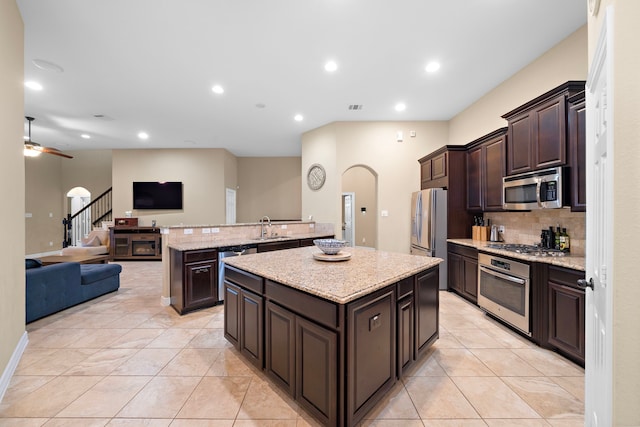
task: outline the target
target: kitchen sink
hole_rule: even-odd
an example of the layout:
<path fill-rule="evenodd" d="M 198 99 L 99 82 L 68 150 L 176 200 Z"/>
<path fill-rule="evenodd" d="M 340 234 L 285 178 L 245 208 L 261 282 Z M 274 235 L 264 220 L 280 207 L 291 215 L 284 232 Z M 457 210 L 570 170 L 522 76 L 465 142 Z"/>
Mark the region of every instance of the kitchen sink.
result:
<path fill-rule="evenodd" d="M 257 241 L 272 241 L 285 240 L 289 239 L 289 237 L 283 236 L 268 236 L 264 237 L 260 237 L 252 239 L 250 240 Z"/>

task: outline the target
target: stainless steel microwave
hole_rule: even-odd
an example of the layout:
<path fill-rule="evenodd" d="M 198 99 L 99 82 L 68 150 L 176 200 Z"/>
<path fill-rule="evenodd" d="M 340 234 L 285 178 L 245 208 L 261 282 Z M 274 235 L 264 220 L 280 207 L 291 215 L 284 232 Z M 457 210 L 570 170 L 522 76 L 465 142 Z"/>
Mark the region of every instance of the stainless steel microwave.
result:
<path fill-rule="evenodd" d="M 530 210 L 539 209 L 562 208 L 565 194 L 565 179 L 566 173 L 562 167 L 548 169 L 504 177 L 503 180 L 503 208 L 506 210 Z"/>

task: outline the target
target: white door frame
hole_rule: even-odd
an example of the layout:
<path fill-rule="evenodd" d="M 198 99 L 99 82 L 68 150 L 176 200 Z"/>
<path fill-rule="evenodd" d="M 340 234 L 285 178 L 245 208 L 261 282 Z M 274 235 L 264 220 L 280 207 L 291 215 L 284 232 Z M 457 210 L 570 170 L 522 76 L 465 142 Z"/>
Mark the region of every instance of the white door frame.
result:
<path fill-rule="evenodd" d="M 586 140 L 587 207 L 586 218 L 586 278 L 592 288 L 586 288 L 585 332 L 586 338 L 585 373 L 585 425 L 591 427 L 604 427 L 613 425 L 613 288 L 615 284 L 613 266 L 613 165 L 614 138 L 613 35 L 613 6 L 608 6 L 606 11 L 594 57 L 590 66 L 586 90 L 587 123 Z"/>
<path fill-rule="evenodd" d="M 345 219 L 342 225 L 343 233 L 343 239 L 351 243 L 349 246 L 356 246 L 355 239 L 355 192 L 342 192 L 343 219 Z M 350 235 L 344 234 L 347 232 L 346 225 L 346 218 L 347 214 L 344 201 L 346 196 L 350 196 L 351 202 L 350 220 L 351 226 L 351 230 Z"/>

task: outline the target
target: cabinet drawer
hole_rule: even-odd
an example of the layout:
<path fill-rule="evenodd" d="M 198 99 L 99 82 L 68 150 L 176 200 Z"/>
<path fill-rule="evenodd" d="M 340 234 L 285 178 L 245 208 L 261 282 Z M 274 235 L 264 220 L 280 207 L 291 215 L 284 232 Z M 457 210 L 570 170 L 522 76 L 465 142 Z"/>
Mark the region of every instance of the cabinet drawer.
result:
<path fill-rule="evenodd" d="M 402 280 L 397 283 L 397 299 L 399 300 L 413 293 L 414 281 L 414 276 L 412 276 Z"/>
<path fill-rule="evenodd" d="M 577 284 L 577 280 L 584 279 L 586 273 L 579 271 L 551 265 L 549 265 L 548 270 L 549 280 L 560 284 L 574 288 L 578 288 Z"/>
<path fill-rule="evenodd" d="M 217 251 L 213 250 L 197 250 L 193 251 L 185 251 L 183 257 L 184 255 L 184 262 L 194 262 L 198 261 L 217 260 Z"/>
<path fill-rule="evenodd" d="M 155 241 L 157 237 L 156 235 L 141 235 L 132 234 L 130 237 L 132 241 Z"/>
<path fill-rule="evenodd" d="M 265 285 L 265 296 L 283 306 L 301 315 L 320 323 L 333 328 L 339 327 L 338 314 L 338 310 L 336 304 L 313 296 L 267 279 Z"/>
<path fill-rule="evenodd" d="M 452 243 L 448 243 L 448 252 L 455 253 L 464 256 L 475 259 L 477 260 L 478 256 L 478 251 L 476 248 L 457 244 Z"/>
<path fill-rule="evenodd" d="M 257 294 L 262 295 L 264 291 L 263 280 L 261 277 L 242 271 L 230 266 L 225 265 L 225 281 L 229 281 L 236 284 L 248 289 L 256 293 Z"/>

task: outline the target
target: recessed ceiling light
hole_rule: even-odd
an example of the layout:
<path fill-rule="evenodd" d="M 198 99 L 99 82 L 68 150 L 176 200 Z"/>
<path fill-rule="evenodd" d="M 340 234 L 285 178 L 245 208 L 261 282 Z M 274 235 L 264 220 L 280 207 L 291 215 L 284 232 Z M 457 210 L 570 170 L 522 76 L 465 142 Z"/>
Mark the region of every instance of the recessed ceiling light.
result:
<path fill-rule="evenodd" d="M 91 137 L 90 135 L 86 134 L 81 134 L 81 136 L 80 134 L 81 138 L 86 139 L 90 139 Z"/>
<path fill-rule="evenodd" d="M 396 103 L 395 109 L 397 112 L 401 112 L 405 110 L 406 109 L 406 105 L 403 103 L 398 103 L 397 105 Z"/>
<path fill-rule="evenodd" d="M 433 61 L 431 62 L 429 62 L 425 68 L 426 72 L 431 73 L 438 71 L 440 68 L 440 63 Z"/>
<path fill-rule="evenodd" d="M 303 116 L 300 114 L 298 114 L 294 116 L 294 120 L 299 122 L 303 120 Z"/>
<path fill-rule="evenodd" d="M 266 104 L 262 103 L 257 103 L 256 102 L 255 107 L 259 109 L 263 109 L 266 108 Z"/>
<path fill-rule="evenodd" d="M 325 65 L 324 67 L 327 72 L 334 72 L 337 70 L 338 66 L 336 62 L 334 61 L 328 61 Z"/>
<path fill-rule="evenodd" d="M 60 73 L 61 73 L 65 70 L 62 67 L 54 63 L 45 60 L 39 59 L 35 59 L 31 62 L 37 67 L 43 70 L 55 72 Z"/>
<path fill-rule="evenodd" d="M 28 88 L 34 90 L 38 90 L 38 91 L 43 89 L 43 86 L 37 82 L 33 81 L 27 81 L 23 84 Z"/>
<path fill-rule="evenodd" d="M 212 88 L 212 91 L 217 94 L 221 94 L 224 93 L 224 88 L 222 86 L 218 85 L 214 85 Z"/>
<path fill-rule="evenodd" d="M 149 135 L 145 132 L 139 132 L 137 136 L 139 136 L 137 137 L 143 140 L 145 140 L 149 138 Z"/>

